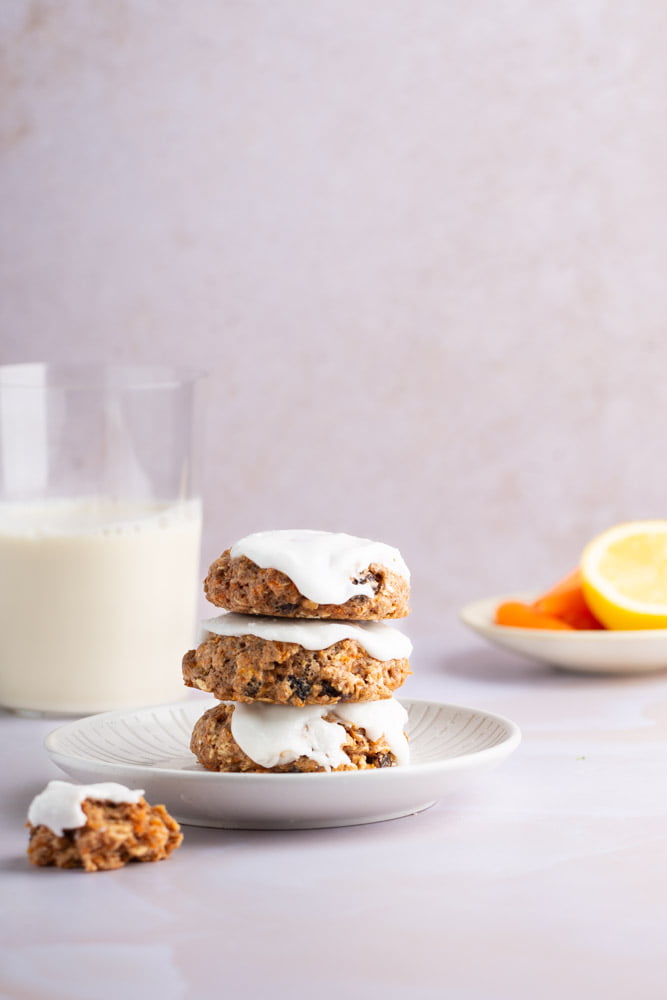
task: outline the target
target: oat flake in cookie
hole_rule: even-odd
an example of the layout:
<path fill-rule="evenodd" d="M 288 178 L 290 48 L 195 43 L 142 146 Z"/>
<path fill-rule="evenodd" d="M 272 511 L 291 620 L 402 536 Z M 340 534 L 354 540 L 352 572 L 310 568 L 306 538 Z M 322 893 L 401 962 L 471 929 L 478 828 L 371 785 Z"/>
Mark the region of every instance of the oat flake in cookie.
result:
<path fill-rule="evenodd" d="M 117 869 L 132 861 L 158 861 L 166 858 L 183 842 L 180 827 L 162 805 L 150 806 L 139 789 L 132 790 L 114 782 L 78 786 L 64 781 L 52 781 L 30 804 L 27 825 L 31 833 L 27 851 L 29 859 L 34 865 L 84 869 L 86 872 Z"/>
<path fill-rule="evenodd" d="M 206 596 L 211 603 L 235 612 L 282 617 L 352 620 L 367 620 L 401 618 L 409 614 L 409 571 L 398 550 L 386 544 L 345 534 L 300 529 L 260 532 L 244 537 L 212 563 L 204 584 Z"/>

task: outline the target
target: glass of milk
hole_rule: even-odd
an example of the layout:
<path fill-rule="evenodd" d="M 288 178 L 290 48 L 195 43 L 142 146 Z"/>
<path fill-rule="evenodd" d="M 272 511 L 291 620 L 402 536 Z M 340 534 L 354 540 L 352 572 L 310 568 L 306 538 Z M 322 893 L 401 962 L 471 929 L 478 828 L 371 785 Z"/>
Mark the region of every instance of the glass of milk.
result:
<path fill-rule="evenodd" d="M 0 706 L 22 714 L 82 715 L 101 711 L 169 702 L 184 696 L 180 660 L 195 640 L 200 571 L 201 505 L 194 471 L 197 374 L 156 366 L 39 364 L 0 365 Z"/>

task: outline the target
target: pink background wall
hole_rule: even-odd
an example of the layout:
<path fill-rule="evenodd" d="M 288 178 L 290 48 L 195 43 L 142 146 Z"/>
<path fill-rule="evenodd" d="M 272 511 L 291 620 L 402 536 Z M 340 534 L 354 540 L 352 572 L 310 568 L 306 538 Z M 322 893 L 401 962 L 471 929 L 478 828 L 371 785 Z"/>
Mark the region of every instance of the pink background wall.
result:
<path fill-rule="evenodd" d="M 95 0 L 18 0 L 0 5 L 0 339 L 2 361 L 96 359 L 147 361 L 155 356 L 207 369 L 204 564 L 243 533 L 268 527 L 305 526 L 349 531 L 397 544 L 414 571 L 413 629 L 432 629 L 469 599 L 518 588 L 541 587 L 571 568 L 591 534 L 621 519 L 665 515 L 666 328 L 667 10 L 658 4 L 583 0 L 316 0 Z"/>

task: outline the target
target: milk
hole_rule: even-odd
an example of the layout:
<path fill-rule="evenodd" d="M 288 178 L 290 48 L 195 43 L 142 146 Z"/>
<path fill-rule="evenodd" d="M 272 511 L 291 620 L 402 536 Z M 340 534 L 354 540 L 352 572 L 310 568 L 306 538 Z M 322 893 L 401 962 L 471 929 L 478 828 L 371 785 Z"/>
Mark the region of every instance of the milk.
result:
<path fill-rule="evenodd" d="M 195 642 L 202 509 L 198 501 L 169 504 L 143 504 L 91 499 L 0 504 L 0 704 L 10 709 L 52 713 L 80 714 L 169 701 L 181 697 L 184 690 L 180 666 L 182 656 Z"/>

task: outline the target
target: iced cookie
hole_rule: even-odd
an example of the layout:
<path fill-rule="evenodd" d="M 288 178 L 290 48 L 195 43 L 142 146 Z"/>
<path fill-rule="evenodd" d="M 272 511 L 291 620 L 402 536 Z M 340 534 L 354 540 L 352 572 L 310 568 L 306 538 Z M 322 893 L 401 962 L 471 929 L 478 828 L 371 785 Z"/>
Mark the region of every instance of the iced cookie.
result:
<path fill-rule="evenodd" d="M 285 705 L 331 704 L 343 701 L 374 701 L 390 697 L 411 672 L 408 658 L 412 649 L 411 641 L 394 626 L 379 622 L 352 622 L 279 619 L 229 613 L 202 623 L 208 635 L 199 646 L 185 655 L 182 667 L 185 684 L 210 693 L 220 700 L 269 702 Z"/>
<path fill-rule="evenodd" d="M 302 708 L 262 704 L 220 704 L 207 711 L 196 723 L 192 733 L 191 750 L 204 767 L 212 771 L 253 772 L 299 772 L 352 770 L 388 767 L 409 762 L 409 753 L 405 728 L 408 712 L 393 698 L 374 703 L 342 704 L 326 707 L 310 706 Z"/>
<path fill-rule="evenodd" d="M 240 540 L 212 563 L 204 584 L 206 596 L 214 605 L 239 613 L 285 617 L 356 620 L 369 620 L 405 617 L 409 612 L 409 571 L 398 550 L 386 544 L 345 534 L 306 530 L 279 530 L 255 533 Z"/>

